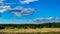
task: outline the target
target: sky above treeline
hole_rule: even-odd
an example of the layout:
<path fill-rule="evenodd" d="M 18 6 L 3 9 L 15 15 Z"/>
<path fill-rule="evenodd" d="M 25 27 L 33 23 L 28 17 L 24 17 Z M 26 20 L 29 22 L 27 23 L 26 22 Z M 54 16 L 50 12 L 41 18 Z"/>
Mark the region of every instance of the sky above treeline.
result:
<path fill-rule="evenodd" d="M 51 22 L 60 22 L 60 0 L 0 0 L 0 24 L 37 24 Z"/>

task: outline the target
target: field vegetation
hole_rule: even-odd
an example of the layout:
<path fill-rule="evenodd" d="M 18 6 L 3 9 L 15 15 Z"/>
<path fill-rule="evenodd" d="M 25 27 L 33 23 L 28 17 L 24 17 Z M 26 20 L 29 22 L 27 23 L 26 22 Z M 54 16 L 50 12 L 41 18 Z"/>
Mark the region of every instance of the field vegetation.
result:
<path fill-rule="evenodd" d="M 60 34 L 60 22 L 56 22 L 50 23 L 49 21 L 49 23 L 37 24 L 0 24 L 0 34 Z"/>
<path fill-rule="evenodd" d="M 0 24 L 0 29 L 7 29 L 5 28 L 9 29 L 7 28 L 11 29 L 9 28 L 13 29 L 16 28 L 21 29 L 22 28 L 26 29 L 31 28 L 31 29 L 42 28 L 60 28 L 60 23 L 58 21 L 57 23 L 55 22 L 51 23 L 47 23 L 39 24 Z"/>

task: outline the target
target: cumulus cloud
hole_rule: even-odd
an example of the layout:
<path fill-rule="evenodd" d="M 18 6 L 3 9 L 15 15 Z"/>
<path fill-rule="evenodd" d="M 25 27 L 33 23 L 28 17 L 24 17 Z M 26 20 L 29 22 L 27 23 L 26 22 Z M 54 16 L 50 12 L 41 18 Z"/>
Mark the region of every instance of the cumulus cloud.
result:
<path fill-rule="evenodd" d="M 24 1 L 21 0 L 20 3 L 23 4 L 30 4 L 28 3 L 39 1 L 37 0 L 22 0 Z"/>
<path fill-rule="evenodd" d="M 54 17 L 51 17 L 47 18 L 38 18 L 31 20 L 34 22 L 54 22 L 60 20 L 60 18 L 59 17 L 53 18 Z"/>
<path fill-rule="evenodd" d="M 26 8 L 18 6 L 17 7 L 8 9 L 8 11 L 12 13 L 17 16 L 29 16 L 33 14 L 33 13 L 37 11 L 36 9 L 32 8 Z"/>
<path fill-rule="evenodd" d="M 59 16 L 58 18 L 57 16 L 55 20 L 60 20 Z"/>
<path fill-rule="evenodd" d="M 0 1 L 0 6 L 3 5 L 3 1 Z"/>
<path fill-rule="evenodd" d="M 37 10 L 33 9 L 34 8 L 25 8 L 21 7 L 18 12 L 15 12 L 13 13 L 17 15 L 15 16 L 22 16 L 20 15 L 25 16 L 26 16 L 30 15 Z M 15 8 L 18 9 L 18 8 L 19 7 Z"/>
<path fill-rule="evenodd" d="M 33 14 L 33 13 L 37 11 L 36 9 L 32 8 L 26 8 L 18 6 L 14 8 L 12 8 L 9 6 L 0 6 L 0 13 L 6 12 L 7 11 L 14 14 L 14 15 L 19 16 L 29 16 Z"/>
<path fill-rule="evenodd" d="M 10 9 L 10 6 L 0 6 L 0 13 L 2 13 L 8 10 L 9 7 Z"/>
<path fill-rule="evenodd" d="M 0 13 L 6 12 L 7 11 L 14 14 L 14 15 L 19 16 L 29 16 L 33 14 L 33 13 L 37 11 L 36 9 L 32 8 L 28 7 L 30 8 L 26 8 L 19 6 L 14 7 L 16 8 L 11 8 L 11 6 L 9 4 L 8 6 L 2 5 L 5 3 L 3 1 L 5 0 L 0 0 L 1 1 L 0 4 Z M 38 1 L 36 0 L 24 0 L 21 2 L 26 3 L 28 3 Z"/>
<path fill-rule="evenodd" d="M 5 6 L 3 1 L 6 1 L 4 0 L 0 0 L 0 13 L 2 13 L 6 11 L 11 7 L 9 6 Z"/>

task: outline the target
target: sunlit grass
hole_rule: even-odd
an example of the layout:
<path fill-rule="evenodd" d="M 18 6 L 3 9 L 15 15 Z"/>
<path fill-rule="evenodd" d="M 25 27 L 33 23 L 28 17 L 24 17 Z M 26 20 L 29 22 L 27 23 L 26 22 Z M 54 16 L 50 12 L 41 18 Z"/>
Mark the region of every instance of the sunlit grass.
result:
<path fill-rule="evenodd" d="M 0 34 L 60 34 L 60 23 L 57 23 L 53 22 L 55 23 L 50 23 L 38 24 L 0 24 Z"/>
<path fill-rule="evenodd" d="M 34 33 L 36 32 L 30 33 L 24 33 L 26 32 L 22 33 L 18 33 L 20 32 L 15 33 L 11 32 L 0 32 L 0 34 L 60 34 L 60 32 L 48 32 L 40 33 L 41 32 Z"/>

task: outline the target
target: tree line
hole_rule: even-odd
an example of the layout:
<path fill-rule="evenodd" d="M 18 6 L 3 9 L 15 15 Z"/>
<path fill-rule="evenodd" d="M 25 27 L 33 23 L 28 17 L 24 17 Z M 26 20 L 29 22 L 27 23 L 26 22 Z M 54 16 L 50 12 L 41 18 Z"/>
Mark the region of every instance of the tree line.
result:
<path fill-rule="evenodd" d="M 47 23 L 39 24 L 0 24 L 0 29 L 4 29 L 9 28 L 13 29 L 14 28 L 19 28 L 17 29 L 24 28 L 25 29 L 30 28 L 34 29 L 39 28 L 60 28 L 60 23 L 58 21 L 57 23 L 55 22 L 51 23 Z"/>

